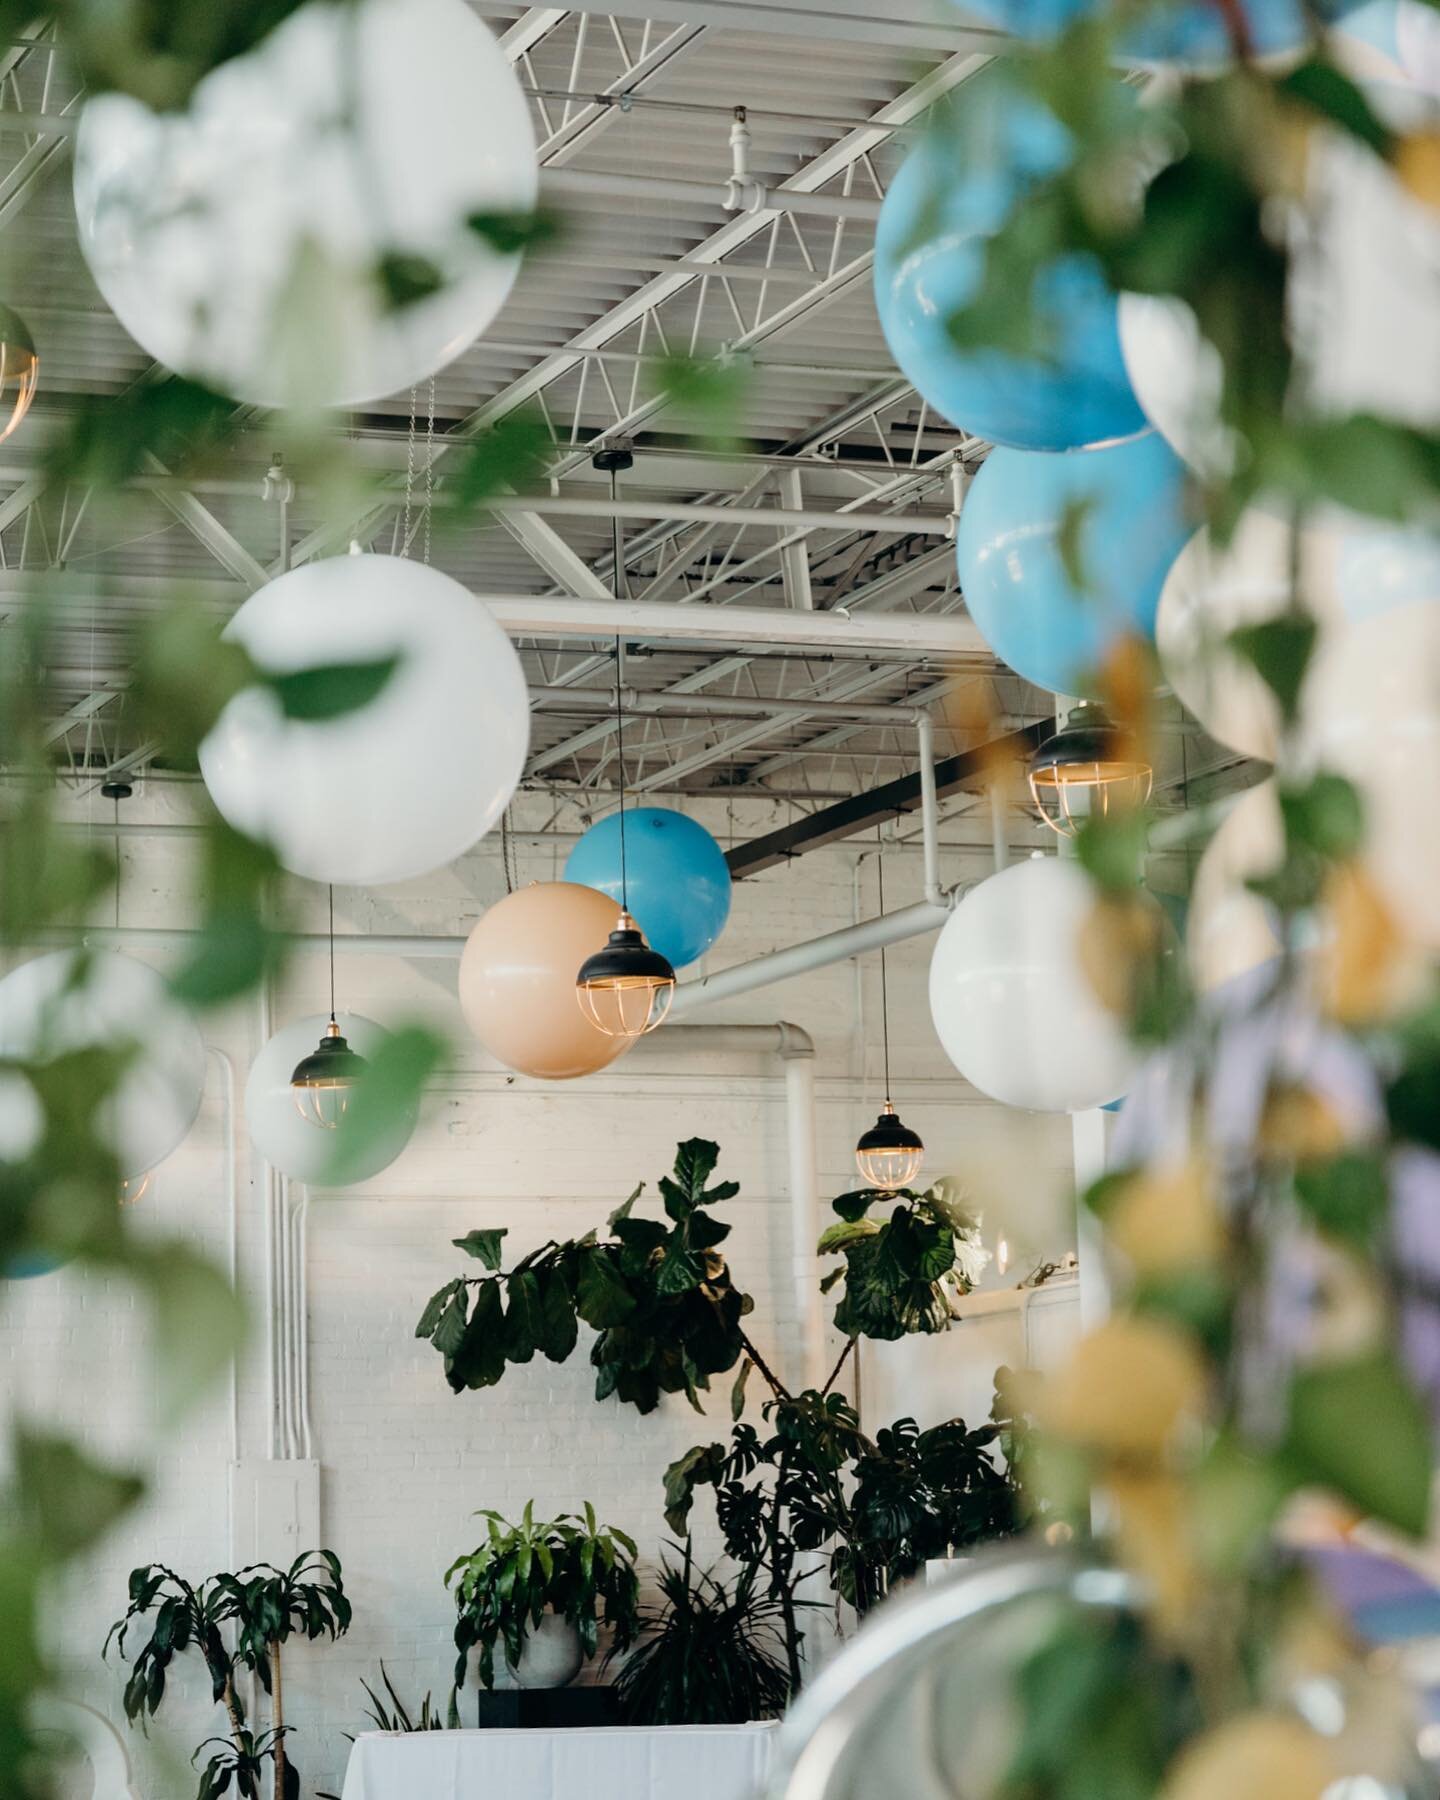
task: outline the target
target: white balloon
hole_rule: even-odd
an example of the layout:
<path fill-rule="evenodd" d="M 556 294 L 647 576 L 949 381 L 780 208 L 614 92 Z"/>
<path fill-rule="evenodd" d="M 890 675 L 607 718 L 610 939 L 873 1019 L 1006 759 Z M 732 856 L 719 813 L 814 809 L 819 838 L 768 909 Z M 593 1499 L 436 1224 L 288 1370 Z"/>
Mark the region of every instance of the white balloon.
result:
<path fill-rule="evenodd" d="M 1120 1021 L 1101 1004 L 1083 971 L 1078 936 L 1095 904 L 1094 888 L 1075 862 L 1038 855 L 985 879 L 961 900 L 936 941 L 930 972 L 930 1005 L 936 1030 L 952 1063 L 973 1086 L 1007 1105 L 1045 1112 L 1080 1112 L 1113 1100 L 1126 1092 L 1138 1060 Z"/>
<path fill-rule="evenodd" d="M 1440 807 L 1436 806 L 1434 772 L 1440 765 L 1440 603 L 1399 607 L 1348 631 L 1342 639 L 1321 646 L 1307 681 L 1303 748 L 1318 764 L 1347 776 L 1359 788 L 1365 806 L 1365 837 L 1362 859 L 1395 919 L 1413 941 L 1429 951 L 1440 950 Z"/>
<path fill-rule="evenodd" d="M 1318 129 L 1309 136 L 1306 205 L 1294 208 L 1288 233 L 1291 262 L 1286 308 L 1296 367 L 1292 391 L 1313 411 L 1331 416 L 1370 411 L 1428 431 L 1440 427 L 1440 307 L 1434 303 L 1440 280 L 1440 214 L 1407 191 L 1392 167 L 1347 131 Z M 1122 355 L 1141 408 L 1178 454 L 1209 479 L 1224 479 L 1235 465 L 1235 438 L 1218 417 L 1224 371 L 1217 352 L 1201 335 L 1193 311 L 1179 299 L 1125 294 L 1119 308 Z M 1434 123 L 1435 104 L 1418 83 L 1364 82 L 1365 95 L 1394 130 Z"/>
<path fill-rule="evenodd" d="M 1274 696 L 1248 662 L 1227 648 L 1226 636 L 1238 627 L 1274 618 L 1288 607 L 1294 590 L 1325 641 L 1392 610 L 1424 602 L 1440 605 L 1440 539 L 1328 507 L 1312 515 L 1293 545 L 1290 523 L 1257 507 L 1246 512 L 1225 550 L 1217 550 L 1203 528 L 1187 545 L 1168 575 L 1157 612 L 1156 641 L 1162 668 L 1174 692 L 1217 741 L 1260 760 L 1276 759 L 1281 720 Z"/>
<path fill-rule="evenodd" d="M 221 65 L 201 82 L 185 112 L 156 114 L 131 97 L 107 93 L 87 102 L 76 141 L 74 191 L 81 247 L 98 287 L 126 329 L 158 362 L 260 405 L 357 406 L 412 386 L 451 361 L 493 320 L 513 285 L 519 256 L 499 254 L 464 224 L 471 214 L 529 213 L 538 193 L 535 147 L 526 101 L 511 67 L 486 27 L 461 0 L 363 0 L 349 7 L 315 1 L 281 24 L 255 51 Z M 383 251 L 424 258 L 443 276 L 437 293 L 399 310 L 388 307 L 373 269 Z"/>
<path fill-rule="evenodd" d="M 1182 459 L 1208 479 L 1221 479 L 1231 471 L 1235 458 L 1234 437 L 1218 418 L 1223 381 L 1223 363 L 1212 345 L 1202 336 L 1193 309 L 1178 297 L 1123 293 L 1119 301 L 1119 330 L 1123 360 L 1136 397 L 1148 419 Z"/>
<path fill-rule="evenodd" d="M 357 886 L 399 882 L 449 864 L 499 819 L 523 771 L 529 736 L 528 689 L 516 652 L 481 601 L 449 577 L 424 565 L 387 556 L 354 555 L 305 564 L 257 591 L 238 611 L 226 631 L 270 674 L 398 656 L 401 663 L 374 701 L 339 717 L 317 722 L 286 720 L 274 691 L 256 686 L 233 698 L 200 748 L 200 767 L 214 802 L 234 827 L 273 844 L 286 869 L 318 881 Z"/>
<path fill-rule="evenodd" d="M 139 1176 L 166 1158 L 187 1135 L 200 1109 L 205 1073 L 205 1047 L 196 1022 L 169 994 L 162 979 L 148 966 L 122 954 L 74 951 L 59 951 L 22 964 L 0 981 L 0 1056 L 40 1060 L 84 1048 L 110 1047 L 131 1051 L 133 1058 L 97 1118 L 97 1131 L 113 1150 L 124 1178 Z M 24 1152 L 38 1125 L 37 1099 L 27 1083 L 7 1082 L 0 1090 L 0 1139 L 9 1154 Z"/>
<path fill-rule="evenodd" d="M 300 1060 L 315 1049 L 330 1020 L 328 1015 L 316 1015 L 296 1020 L 280 1029 L 263 1047 L 252 1066 L 245 1088 L 245 1116 L 252 1143 L 268 1163 L 293 1179 L 311 1184 L 324 1179 L 336 1146 L 336 1134 L 301 1115 L 289 1079 Z M 371 1177 L 392 1164 L 410 1142 L 419 1112 L 413 1108 L 404 1116 L 391 1119 L 385 1131 L 373 1137 L 362 1165 L 354 1168 L 348 1186 Z M 341 1012 L 335 1018 L 350 1048 L 368 1061 L 376 1056 L 389 1034 L 379 1025 L 363 1016 Z"/>
<path fill-rule="evenodd" d="M 1201 991 L 1210 991 L 1279 955 L 1283 947 L 1277 930 L 1278 914 L 1245 886 L 1248 879 L 1272 872 L 1284 857 L 1284 834 L 1275 779 L 1271 778 L 1244 793 L 1227 814 L 1204 851 L 1192 883 L 1186 933 L 1187 955 L 1193 980 Z"/>

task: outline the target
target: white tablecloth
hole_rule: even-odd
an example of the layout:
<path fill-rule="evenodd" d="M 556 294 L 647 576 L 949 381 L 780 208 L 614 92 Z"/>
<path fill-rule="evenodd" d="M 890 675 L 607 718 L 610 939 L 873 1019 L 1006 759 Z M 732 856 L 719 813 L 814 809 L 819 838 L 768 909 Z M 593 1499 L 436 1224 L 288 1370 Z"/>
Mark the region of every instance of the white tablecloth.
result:
<path fill-rule="evenodd" d="M 736 1726 L 537 1729 L 481 1729 L 403 1734 L 373 1732 L 359 1735 L 353 1745 L 344 1782 L 343 1800 L 755 1800 L 767 1772 L 774 1724 Z"/>

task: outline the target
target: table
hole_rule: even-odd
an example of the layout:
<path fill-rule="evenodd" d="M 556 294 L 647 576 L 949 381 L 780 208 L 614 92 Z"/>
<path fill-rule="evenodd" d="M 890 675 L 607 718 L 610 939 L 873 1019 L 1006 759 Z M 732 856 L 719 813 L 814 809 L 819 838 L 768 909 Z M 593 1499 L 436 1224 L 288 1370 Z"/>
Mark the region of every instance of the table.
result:
<path fill-rule="evenodd" d="M 372 1732 L 356 1736 L 347 1767 L 341 1800 L 756 1800 L 767 1772 L 775 1724 L 764 1725 L 540 1729 L 471 1729 L 409 1734 Z"/>

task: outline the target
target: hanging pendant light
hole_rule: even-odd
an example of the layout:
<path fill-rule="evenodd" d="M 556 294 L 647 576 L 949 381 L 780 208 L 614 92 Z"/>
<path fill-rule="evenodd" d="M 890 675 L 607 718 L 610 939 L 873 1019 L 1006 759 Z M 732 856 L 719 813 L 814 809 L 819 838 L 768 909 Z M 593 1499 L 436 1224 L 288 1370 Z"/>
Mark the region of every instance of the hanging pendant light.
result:
<path fill-rule="evenodd" d="M 608 1036 L 634 1039 L 658 1028 L 668 1014 L 676 986 L 675 970 L 668 960 L 650 947 L 628 908 L 626 857 L 621 639 L 616 635 L 616 718 L 621 870 L 621 912 L 605 946 L 584 961 L 577 975 L 576 998 L 591 1023 Z M 615 473 L 633 460 L 627 450 L 598 452 L 595 465 L 610 471 L 612 499 L 615 495 Z M 614 517 L 614 560 L 617 592 L 623 588 L 619 519 Z"/>
<path fill-rule="evenodd" d="M 1154 784 L 1151 765 L 1128 755 L 1114 725 L 1101 707 L 1085 702 L 1070 712 L 1063 728 L 1038 748 L 1031 759 L 1028 778 L 1031 795 L 1044 820 L 1061 835 L 1075 836 L 1086 817 L 1145 805 Z"/>
<path fill-rule="evenodd" d="M 291 1075 L 290 1085 L 297 1109 L 307 1122 L 330 1131 L 336 1129 L 349 1104 L 353 1087 L 368 1067 L 366 1060 L 350 1048 L 337 1023 L 335 1008 L 333 886 L 329 891 L 330 1018 L 316 1049 L 301 1059 Z"/>
<path fill-rule="evenodd" d="M 38 380 L 39 357 L 28 329 L 17 313 L 0 303 L 0 442 L 10 436 L 18 427 L 27 413 L 33 400 Z"/>
<path fill-rule="evenodd" d="M 904 1124 L 891 1102 L 888 1021 L 888 984 L 885 947 L 881 946 L 882 1008 L 882 1031 L 885 1083 L 885 1103 L 874 1125 L 861 1135 L 855 1149 L 856 1164 L 862 1178 L 871 1187 L 890 1193 L 909 1186 L 923 1163 L 924 1145 L 918 1134 Z M 884 915 L 883 857 L 877 857 L 878 901 L 880 917 Z"/>

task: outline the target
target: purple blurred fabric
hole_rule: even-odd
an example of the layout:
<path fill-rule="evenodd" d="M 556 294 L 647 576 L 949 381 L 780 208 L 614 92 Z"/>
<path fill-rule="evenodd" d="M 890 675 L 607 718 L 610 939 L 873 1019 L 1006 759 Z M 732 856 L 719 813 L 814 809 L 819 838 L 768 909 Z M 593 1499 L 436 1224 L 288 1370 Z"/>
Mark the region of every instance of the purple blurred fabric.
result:
<path fill-rule="evenodd" d="M 1356 1041 L 1325 1023 L 1302 992 L 1275 993 L 1278 965 L 1271 963 L 1229 982 L 1206 998 L 1194 1030 L 1144 1064 L 1117 1119 L 1108 1159 L 1115 1169 L 1142 1161 L 1178 1159 L 1192 1148 L 1195 1101 L 1204 1059 L 1210 1077 L 1203 1107 L 1204 1137 L 1224 1176 L 1241 1170 L 1254 1144 L 1269 1070 L 1311 1087 L 1332 1105 L 1346 1131 L 1361 1139 L 1378 1128 L 1383 1118 L 1380 1075 Z M 1417 1285 L 1401 1306 L 1401 1347 L 1408 1369 L 1430 1400 L 1432 1414 L 1440 1425 L 1440 1155 L 1405 1145 L 1390 1152 L 1392 1243 L 1396 1269 Z M 1316 1241 L 1298 1229 L 1274 1259 L 1274 1279 L 1268 1312 L 1277 1352 L 1299 1354 L 1324 1266 Z"/>

